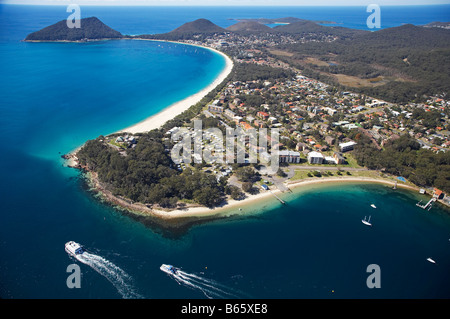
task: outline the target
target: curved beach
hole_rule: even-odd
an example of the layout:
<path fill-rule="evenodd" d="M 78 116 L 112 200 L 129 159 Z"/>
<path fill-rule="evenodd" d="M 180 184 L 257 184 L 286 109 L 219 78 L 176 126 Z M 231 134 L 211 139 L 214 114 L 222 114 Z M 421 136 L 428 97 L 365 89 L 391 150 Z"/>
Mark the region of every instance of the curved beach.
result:
<path fill-rule="evenodd" d="M 169 120 L 185 111 L 198 102 L 224 80 L 231 72 L 233 68 L 233 62 L 227 55 L 217 50 L 208 47 L 180 42 L 168 41 L 161 41 L 164 42 L 171 42 L 186 45 L 190 45 L 199 47 L 210 50 L 222 56 L 225 60 L 226 64 L 223 70 L 213 82 L 200 91 L 190 96 L 167 107 L 158 113 L 147 118 L 140 122 L 117 132 L 139 133 L 146 132 L 160 127 Z M 137 39 L 137 40 L 152 41 L 160 41 L 158 40 Z"/>
<path fill-rule="evenodd" d="M 164 219 L 175 219 L 189 217 L 198 217 L 227 216 L 237 214 L 247 214 L 253 212 L 253 205 L 262 203 L 263 202 L 278 202 L 278 199 L 275 198 L 274 194 L 278 196 L 284 192 L 278 190 L 264 191 L 255 195 L 248 195 L 247 199 L 239 200 L 229 200 L 226 205 L 217 208 L 195 207 L 188 208 L 181 210 L 175 210 L 168 212 L 164 211 L 152 210 L 152 214 Z M 327 185 L 341 183 L 379 183 L 391 186 L 396 185 L 391 180 L 361 177 L 334 177 L 330 178 L 310 179 L 292 182 L 287 185 L 291 190 L 297 189 L 300 191 L 310 186 Z M 402 184 L 396 184 L 399 187 L 418 191 L 418 187 Z M 239 210 L 240 207 L 242 211 Z"/>
<path fill-rule="evenodd" d="M 188 223 L 191 218 L 200 219 L 204 219 L 221 218 L 236 215 L 244 215 L 253 214 L 258 211 L 258 207 L 262 208 L 265 206 L 278 203 L 278 199 L 275 198 L 274 194 L 278 196 L 284 193 L 279 190 L 264 191 L 255 195 L 248 195 L 244 200 L 229 200 L 220 207 L 212 208 L 197 205 L 175 210 L 167 211 L 152 208 L 140 203 L 131 203 L 128 201 L 117 197 L 103 187 L 95 177 L 91 176 L 90 180 L 94 189 L 98 191 L 105 200 L 138 215 L 154 217 L 163 221 L 175 221 L 179 225 L 184 224 L 183 219 Z M 381 178 L 357 177 L 331 177 L 329 178 L 313 178 L 287 183 L 290 190 L 294 190 L 297 195 L 311 187 L 318 187 L 332 184 L 345 183 L 375 183 L 393 186 L 396 184 L 391 180 Z M 420 189 L 414 186 L 398 183 L 396 187 L 417 191 Z"/>

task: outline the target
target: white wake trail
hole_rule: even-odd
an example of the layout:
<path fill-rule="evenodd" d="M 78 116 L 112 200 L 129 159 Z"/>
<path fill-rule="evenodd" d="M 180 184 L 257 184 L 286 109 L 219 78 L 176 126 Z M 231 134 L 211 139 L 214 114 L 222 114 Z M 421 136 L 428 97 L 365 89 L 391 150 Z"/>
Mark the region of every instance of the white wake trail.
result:
<path fill-rule="evenodd" d="M 209 299 L 216 298 L 224 299 L 229 298 L 238 298 L 233 289 L 221 284 L 214 280 L 203 277 L 190 273 L 185 272 L 178 268 L 174 268 L 176 269 L 176 273 L 169 275 L 172 277 L 179 283 L 191 288 L 199 290 Z"/>
<path fill-rule="evenodd" d="M 100 256 L 86 252 L 75 256 L 77 260 L 89 266 L 101 275 L 105 277 L 117 290 L 124 299 L 143 298 L 139 294 L 135 292 L 132 283 L 132 278 L 123 270 L 119 267 L 113 263 Z"/>

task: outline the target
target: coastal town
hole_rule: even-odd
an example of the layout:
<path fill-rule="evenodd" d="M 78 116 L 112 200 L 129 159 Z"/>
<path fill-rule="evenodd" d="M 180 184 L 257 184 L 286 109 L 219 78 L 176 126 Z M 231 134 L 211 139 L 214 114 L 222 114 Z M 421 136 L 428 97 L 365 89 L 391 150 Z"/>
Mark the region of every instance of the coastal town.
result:
<path fill-rule="evenodd" d="M 252 179 L 250 186 L 238 178 L 235 173 L 239 166 L 232 160 L 227 160 L 210 163 L 203 162 L 202 171 L 214 175 L 218 181 L 223 177 L 230 185 L 250 194 L 271 189 L 289 192 L 289 184 L 301 180 L 330 177 L 341 177 L 384 178 L 396 183 L 413 185 L 400 176 L 393 176 L 377 170 L 370 170 L 358 164 L 352 152 L 357 143 L 354 136 L 363 135 L 371 140 L 376 149 L 381 150 L 386 144 L 395 140 L 406 133 L 420 143 L 420 147 L 436 153 L 447 151 L 450 144 L 449 100 L 444 97 L 432 96 L 424 103 L 395 104 L 362 94 L 339 90 L 332 86 L 305 76 L 298 70 L 254 47 L 270 46 L 270 41 L 261 44 L 261 38 L 236 36 L 223 37 L 209 38 L 200 41 L 187 40 L 186 43 L 205 46 L 234 53 L 231 57 L 234 64 L 248 64 L 288 70 L 288 76 L 273 79 L 243 80 L 230 79 L 223 87 L 202 109 L 200 113 L 191 120 L 204 120 L 224 131 L 228 128 L 241 128 L 245 133 L 253 130 L 277 128 L 280 132 L 278 148 L 280 168 L 276 174 L 270 174 L 263 165 L 253 165 L 256 178 Z M 106 138 L 106 142 L 123 156 L 127 155 L 127 149 L 135 147 L 140 134 L 114 134 Z M 266 149 L 261 149 L 247 138 L 244 142 L 246 159 L 252 154 L 269 157 L 270 146 Z M 223 151 L 224 144 L 220 146 L 212 135 L 202 141 L 202 150 L 215 151 Z M 181 128 L 176 126 L 168 130 L 164 139 L 167 144 L 166 152 L 170 152 L 173 143 L 170 137 Z M 190 164 L 180 163 L 175 167 L 182 173 Z M 441 198 L 442 191 L 429 186 L 427 192 L 431 194 L 438 192 Z M 191 123 L 184 124 L 193 137 L 195 133 Z M 446 196 L 443 201 L 448 204 Z"/>
<path fill-rule="evenodd" d="M 158 39 L 166 41 L 175 37 L 177 42 L 209 48 L 224 56 L 227 61 L 226 74 L 216 83 L 195 99 L 187 99 L 178 106 L 169 108 L 163 117 L 165 121 L 139 123 L 132 127 L 96 140 L 100 145 L 90 146 L 98 151 L 104 146 L 120 155 L 114 168 L 105 164 L 103 182 L 104 190 L 111 188 L 110 198 L 128 203 L 141 202 L 146 208 L 170 210 L 197 206 L 215 207 L 228 200 L 239 200 L 269 192 L 283 202 L 274 192 L 291 192 L 291 187 L 305 182 L 344 179 L 382 181 L 397 187 L 408 187 L 432 195 L 449 206 L 447 174 L 440 176 L 438 165 L 445 165 L 450 143 L 450 100 L 445 93 L 432 95 L 409 102 L 396 103 L 341 86 L 318 80 L 305 74 L 304 70 L 284 57 L 293 55 L 283 49 L 287 44 L 327 43 L 335 41 L 340 37 L 326 32 L 281 33 L 261 32 L 232 32 L 222 29 L 217 32 L 191 33 L 194 24 L 210 28 L 219 28 L 207 20 L 201 19 L 187 24 L 188 34 L 168 34 Z M 191 179 L 191 175 L 200 174 L 198 178 L 213 179 L 202 194 L 187 193 L 170 182 L 162 188 L 147 184 L 145 176 L 135 177 L 143 184 L 136 186 L 119 180 L 113 175 L 138 174 L 134 172 L 121 172 L 117 167 L 123 166 L 143 148 L 138 145 L 148 143 L 149 137 L 142 133 L 159 127 L 152 140 L 160 142 L 167 158 L 180 149 L 174 147 L 185 134 L 189 137 L 189 145 L 199 148 L 195 151 L 191 148 L 183 161 L 167 163 L 160 158 L 168 170 L 175 169 L 180 179 Z M 242 162 L 236 161 L 234 150 L 231 159 L 223 138 L 230 129 L 244 133 L 245 139 L 237 139 L 236 144 Z M 77 157 L 80 153 L 69 155 L 72 166 L 85 168 L 90 172 L 89 162 L 98 161 L 91 156 L 107 156 L 108 150 L 102 149 L 100 155 L 84 150 L 81 162 Z M 268 168 L 273 153 L 277 154 L 276 172 Z M 206 130 L 199 132 L 195 121 L 202 123 L 200 129 L 217 129 L 216 133 Z M 275 128 L 279 135 L 274 143 L 270 135 Z M 325 63 L 313 58 L 306 58 L 307 63 Z M 153 40 L 153 36 L 136 37 L 141 40 Z M 270 142 L 265 145 L 258 144 L 262 138 Z M 205 159 L 204 154 L 212 155 L 213 160 Z M 417 164 L 417 168 L 412 172 L 410 167 Z M 152 175 L 155 168 L 151 168 L 148 174 Z"/>

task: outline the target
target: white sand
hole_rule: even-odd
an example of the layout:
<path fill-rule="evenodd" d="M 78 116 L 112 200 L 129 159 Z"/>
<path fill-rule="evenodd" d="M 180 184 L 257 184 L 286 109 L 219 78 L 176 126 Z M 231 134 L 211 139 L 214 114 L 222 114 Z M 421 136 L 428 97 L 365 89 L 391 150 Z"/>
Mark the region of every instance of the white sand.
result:
<path fill-rule="evenodd" d="M 224 216 L 239 214 L 247 214 L 252 212 L 252 206 L 264 200 L 278 201 L 277 200 L 272 193 L 279 195 L 283 193 L 279 190 L 275 188 L 272 192 L 264 191 L 256 195 L 247 195 L 247 198 L 239 201 L 235 200 L 229 200 L 227 204 L 221 207 L 211 209 L 206 207 L 192 207 L 182 210 L 178 209 L 173 211 L 147 210 L 153 215 L 165 219 L 173 219 L 187 217 L 201 217 Z M 308 186 L 318 185 L 322 184 L 323 185 L 333 183 L 356 183 L 360 182 L 373 183 L 379 183 L 393 186 L 396 182 L 381 178 L 359 177 L 333 177 L 331 178 L 323 178 L 319 179 L 315 178 L 291 182 L 288 182 L 287 185 L 290 189 L 303 188 L 307 189 Z M 398 183 L 398 187 L 414 190 L 418 190 L 418 187 Z M 243 212 L 236 210 L 239 208 L 243 208 Z"/>
<path fill-rule="evenodd" d="M 230 58 L 221 52 L 208 47 L 200 46 L 201 47 L 211 50 L 223 56 L 226 61 L 226 66 L 215 80 L 209 85 L 201 91 L 186 98 L 171 105 L 160 112 L 132 126 L 119 131 L 119 132 L 140 133 L 149 131 L 160 127 L 169 120 L 185 111 L 198 102 L 218 85 L 229 75 L 233 67 L 233 63 Z M 189 44 L 178 42 L 174 42 L 186 45 L 193 45 Z M 153 42 L 157 40 L 149 40 Z M 172 42 L 170 41 L 162 41 L 165 42 Z"/>

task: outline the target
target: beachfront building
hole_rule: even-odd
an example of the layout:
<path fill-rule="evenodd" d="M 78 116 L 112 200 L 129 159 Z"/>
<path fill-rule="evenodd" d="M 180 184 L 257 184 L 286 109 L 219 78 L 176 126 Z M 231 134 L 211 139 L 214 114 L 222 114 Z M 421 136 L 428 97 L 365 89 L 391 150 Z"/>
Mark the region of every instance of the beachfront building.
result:
<path fill-rule="evenodd" d="M 349 141 L 351 142 L 341 143 L 339 144 L 339 148 L 341 152 L 346 152 L 352 150 L 353 150 L 354 147 L 357 143 L 353 141 Z"/>
<path fill-rule="evenodd" d="M 324 156 L 319 152 L 313 151 L 308 153 L 308 163 L 313 164 L 322 164 L 324 161 Z"/>
<path fill-rule="evenodd" d="M 300 153 L 298 152 L 283 150 L 284 151 L 279 151 L 279 162 L 282 163 L 300 163 Z"/>

